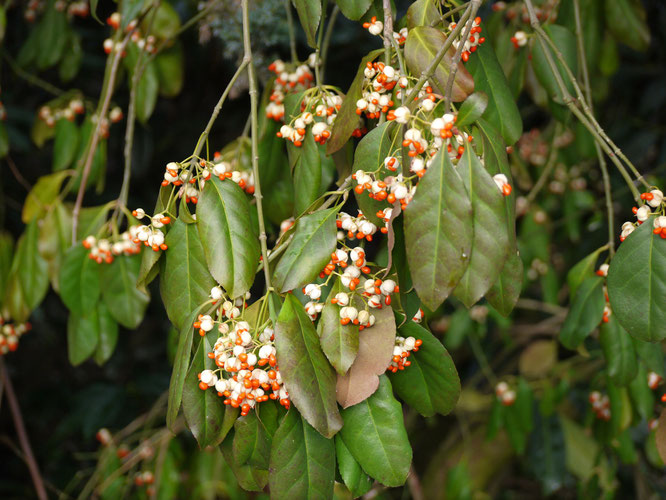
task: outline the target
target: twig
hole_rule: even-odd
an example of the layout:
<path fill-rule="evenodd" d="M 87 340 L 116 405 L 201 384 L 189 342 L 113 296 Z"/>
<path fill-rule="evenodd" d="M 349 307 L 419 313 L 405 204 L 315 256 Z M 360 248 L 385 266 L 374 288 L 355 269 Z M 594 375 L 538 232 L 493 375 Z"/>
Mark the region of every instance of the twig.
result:
<path fill-rule="evenodd" d="M 63 95 L 66 92 L 33 74 L 24 71 L 11 57 L 6 51 L 3 51 L 3 55 L 5 59 L 14 73 L 21 78 L 31 84 L 38 87 L 55 96 Z"/>
<path fill-rule="evenodd" d="M 243 28 L 244 57 L 243 61 L 248 65 L 249 87 L 249 91 L 251 106 L 251 145 L 252 165 L 255 187 L 254 195 L 256 200 L 258 214 L 259 232 L 259 238 L 261 246 L 262 261 L 267 291 L 272 288 L 271 283 L 266 239 L 267 241 L 262 202 L 262 198 L 259 170 L 258 139 L 258 97 L 257 81 L 252 54 L 250 35 L 250 30 L 248 8 L 248 0 L 242 0 Z M 323 12 L 322 15 L 322 24 L 319 31 L 323 31 Z"/>
<path fill-rule="evenodd" d="M 4 360 L 0 357 L 0 378 L 4 384 L 7 400 L 13 420 L 16 432 L 34 485 L 37 497 L 41 500 L 46 500 L 47 496 L 43 481 L 31 447 L 29 439 L 21 413 L 20 407 L 13 388 Z"/>
<path fill-rule="evenodd" d="M 409 474 L 407 478 L 407 482 L 410 493 L 413 500 L 423 500 L 424 498 L 421 484 L 419 478 L 413 465 L 410 468 Z"/>
<path fill-rule="evenodd" d="M 544 186 L 557 162 L 557 153 L 556 140 L 561 131 L 561 125 L 558 123 L 555 129 L 551 143 L 549 155 L 543 170 L 540 176 L 526 197 L 526 200 L 531 204 L 535 199 L 537 195 Z"/>
<path fill-rule="evenodd" d="M 22 175 L 14 162 L 11 157 L 7 154 L 6 160 L 9 167 L 17 181 L 29 192 L 32 190 L 32 187 Z M 34 198 L 37 199 L 37 197 Z"/>
<path fill-rule="evenodd" d="M 296 47 L 295 29 L 294 24 L 293 15 L 291 9 L 290 0 L 284 0 L 286 14 L 287 16 L 287 20 L 289 36 L 290 45 L 291 59 L 292 63 L 296 63 L 298 61 L 298 57 Z"/>
<path fill-rule="evenodd" d="M 493 388 L 497 383 L 497 378 L 493 372 L 489 364 L 485 354 L 481 346 L 476 330 L 472 329 L 469 333 L 468 338 L 472 351 L 484 375 Z"/>
<path fill-rule="evenodd" d="M 559 315 L 565 313 L 568 309 L 556 305 L 527 298 L 521 298 L 517 301 L 516 306 L 517 308 L 531 310 L 541 312 L 549 313 L 555 315 Z"/>
<path fill-rule="evenodd" d="M 435 20 L 430 24 L 431 27 L 435 27 L 452 15 L 468 7 L 468 2 L 465 2 L 459 6 L 452 9 Z"/>
<path fill-rule="evenodd" d="M 391 39 L 393 39 L 393 15 L 392 11 L 391 0 L 383 0 L 384 26 L 383 37 L 383 41 L 385 61 L 385 65 L 390 65 L 391 57 Z"/>

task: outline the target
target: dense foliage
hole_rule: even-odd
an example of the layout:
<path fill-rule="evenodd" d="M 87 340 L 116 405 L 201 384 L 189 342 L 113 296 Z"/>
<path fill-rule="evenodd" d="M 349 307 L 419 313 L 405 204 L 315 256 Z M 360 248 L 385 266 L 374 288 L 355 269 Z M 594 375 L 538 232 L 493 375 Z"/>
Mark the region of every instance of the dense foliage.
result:
<path fill-rule="evenodd" d="M 666 411 L 662 415 L 666 312 L 666 201 L 662 192 L 666 154 L 661 109 L 664 103 L 664 7 L 634 0 L 414 1 L 358 0 L 122 1 L 100 5 L 97 1 L 34 0 L 0 7 L 3 100 L 0 142 L 3 229 L 0 233 L 0 420 L 2 497 L 203 498 L 459 498 L 563 495 L 586 498 L 665 495 Z"/>

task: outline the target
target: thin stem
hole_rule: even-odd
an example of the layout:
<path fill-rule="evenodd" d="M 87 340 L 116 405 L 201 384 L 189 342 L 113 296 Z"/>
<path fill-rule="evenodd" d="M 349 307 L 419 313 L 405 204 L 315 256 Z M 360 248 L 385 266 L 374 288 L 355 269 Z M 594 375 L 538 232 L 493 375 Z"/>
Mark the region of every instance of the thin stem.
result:
<path fill-rule="evenodd" d="M 249 91 L 251 106 L 251 151 L 255 190 L 254 194 L 257 206 L 262 260 L 267 291 L 272 289 L 268 258 L 267 241 L 263 211 L 262 198 L 259 170 L 258 139 L 258 95 L 257 80 L 252 55 L 248 9 L 248 0 L 242 0 L 243 27 L 244 61 L 248 63 Z M 323 12 L 322 14 L 322 28 L 323 26 Z M 321 27 L 319 31 L 323 31 Z"/>
<path fill-rule="evenodd" d="M 318 35 L 317 44 L 315 52 L 315 74 L 316 86 L 319 87 L 324 83 L 321 76 L 321 50 L 323 39 L 326 14 L 327 1 L 323 0 L 321 9 L 321 16 L 319 25 L 318 30 Z"/>
<path fill-rule="evenodd" d="M 482 0 L 471 0 L 468 8 L 465 13 L 468 13 L 466 21 L 464 23 L 465 27 L 465 31 L 459 43 L 458 47 L 450 65 L 449 75 L 445 91 L 445 112 L 449 111 L 451 103 L 451 96 L 454 82 L 458 67 L 466 41 L 468 40 L 473 25 L 473 21 L 481 4 Z"/>
<path fill-rule="evenodd" d="M 7 400 L 13 420 L 15 428 L 34 486 L 37 497 L 41 500 L 45 500 L 48 498 L 46 492 L 39 468 L 33 453 L 23 419 L 18 401 L 5 364 L 3 359 L 0 357 L 0 378 L 5 389 Z"/>
<path fill-rule="evenodd" d="M 324 36 L 322 48 L 321 67 L 321 75 L 322 81 L 325 81 L 325 72 L 326 66 L 328 59 L 328 53 L 335 23 L 340 12 L 339 6 L 335 5 L 329 18 L 326 31 Z"/>
<path fill-rule="evenodd" d="M 63 95 L 66 92 L 33 74 L 26 72 L 14 61 L 6 51 L 3 51 L 3 55 L 5 59 L 14 73 L 27 82 L 33 85 L 41 88 L 47 92 L 55 96 Z"/>
<path fill-rule="evenodd" d="M 383 40 L 385 64 L 390 66 L 391 56 L 391 39 L 393 39 L 393 15 L 392 11 L 391 0 L 383 0 L 384 25 Z"/>
<path fill-rule="evenodd" d="M 476 329 L 472 328 L 468 336 L 469 342 L 473 353 L 484 375 L 492 387 L 497 386 L 497 379 L 490 366 L 480 343 Z"/>
<path fill-rule="evenodd" d="M 28 182 L 22 175 L 14 162 L 11 157 L 7 154 L 6 160 L 9 167 L 17 181 L 29 192 L 32 190 L 32 186 Z M 39 202 L 37 195 L 34 199 Z"/>
<path fill-rule="evenodd" d="M 291 57 L 292 63 L 296 63 L 298 61 L 298 57 L 296 47 L 295 29 L 292 11 L 291 12 L 291 7 L 290 0 L 284 0 L 285 5 L 285 9 L 287 17 L 288 30 L 289 34 L 290 46 Z"/>
<path fill-rule="evenodd" d="M 432 22 L 430 26 L 435 27 L 441 23 L 447 18 L 464 9 L 468 6 L 468 2 L 462 4 L 461 5 L 450 10 L 446 13 L 441 16 L 437 19 Z"/>
<path fill-rule="evenodd" d="M 537 195 L 543 187 L 550 176 L 551 173 L 556 164 L 557 154 L 556 140 L 561 131 L 561 125 L 558 123 L 555 129 L 551 143 L 549 155 L 543 170 L 540 176 L 526 197 L 526 200 L 531 204 L 535 199 Z"/>

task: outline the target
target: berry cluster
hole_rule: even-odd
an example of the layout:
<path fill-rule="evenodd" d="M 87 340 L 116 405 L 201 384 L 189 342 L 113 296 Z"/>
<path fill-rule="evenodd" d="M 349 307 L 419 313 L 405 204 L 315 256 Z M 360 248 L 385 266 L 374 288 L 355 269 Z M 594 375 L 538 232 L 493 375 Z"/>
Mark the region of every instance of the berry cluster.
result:
<path fill-rule="evenodd" d="M 387 370 L 395 373 L 399 370 L 403 370 L 411 365 L 411 361 L 407 359 L 411 354 L 411 352 L 416 352 L 422 344 L 422 341 L 411 336 L 406 338 L 397 336 L 395 342 L 395 346 L 393 352 L 393 356 Z"/>
<path fill-rule="evenodd" d="M 87 236 L 82 243 L 84 247 L 89 250 L 89 258 L 96 261 L 99 264 L 111 264 L 114 260 L 115 256 L 124 255 L 129 256 L 138 254 L 141 250 L 140 228 L 144 226 L 130 226 L 128 230 L 119 235 L 107 238 L 101 238 L 99 239 L 92 235 Z"/>
<path fill-rule="evenodd" d="M 589 401 L 595 414 L 597 419 L 609 421 L 611 417 L 610 406 L 610 401 L 607 395 L 603 395 L 598 391 L 592 391 L 589 396 Z"/>
<path fill-rule="evenodd" d="M 482 29 L 480 26 L 481 22 L 481 17 L 476 17 L 476 18 L 467 22 L 461 33 L 465 33 L 468 27 L 470 29 L 469 36 L 464 42 L 461 57 L 464 62 L 468 61 L 471 54 L 475 52 L 479 46 L 485 42 L 485 38 L 480 36 Z M 455 40 L 453 43 L 453 47 L 457 50 L 462 40 Z M 452 22 L 448 27 L 450 32 L 456 28 L 457 24 Z"/>
<path fill-rule="evenodd" d="M 308 64 L 301 64 L 289 71 L 290 65 L 279 59 L 275 61 L 268 66 L 269 71 L 275 73 L 276 77 L 273 84 L 270 97 L 270 101 L 266 107 L 266 116 L 276 121 L 283 121 L 284 117 L 284 99 L 287 94 L 299 92 L 311 88 L 314 81 L 314 76 L 311 70 L 315 63 L 314 54 L 308 59 Z"/>
<path fill-rule="evenodd" d="M 345 238 L 372 241 L 373 237 L 377 230 L 377 226 L 366 218 L 359 210 L 356 218 L 344 212 L 339 212 L 336 222 L 337 228 L 343 230 L 338 233 L 338 239 L 341 240 Z M 387 233 L 388 229 L 385 227 L 381 228 L 381 233 Z M 382 218 L 386 217 L 386 212 L 382 210 Z M 334 258 L 332 264 L 338 264 Z M 390 219 L 390 213 L 388 213 L 388 219 Z"/>
<path fill-rule="evenodd" d="M 640 197 L 645 203 L 639 207 L 633 207 L 632 211 L 637 219 L 636 223 L 628 221 L 622 225 L 621 230 L 620 240 L 623 241 L 634 231 L 637 226 L 642 224 L 651 217 L 653 218 L 653 231 L 655 235 L 660 235 L 662 239 L 666 239 L 666 204 L 663 192 L 658 189 L 652 189 L 651 191 L 642 193 Z"/>
<path fill-rule="evenodd" d="M 0 317 L 0 355 L 4 355 L 10 352 L 16 351 L 18 347 L 20 337 L 31 329 L 31 324 L 29 323 L 17 324 L 13 323 L 7 318 Z"/>
<path fill-rule="evenodd" d="M 140 29 L 138 28 L 136 20 L 130 21 L 125 29 L 128 33 L 132 32 L 130 39 L 139 49 L 151 54 L 156 54 L 156 38 L 152 35 L 143 38 Z M 122 42 L 120 41 L 114 42 L 112 38 L 106 38 L 103 43 L 104 52 L 108 55 L 115 50 L 120 50 L 122 46 Z M 107 18 L 106 23 L 114 30 L 120 29 L 121 25 L 121 14 L 118 12 L 114 12 Z M 127 55 L 123 52 L 122 56 Z"/>
<path fill-rule="evenodd" d="M 55 9 L 60 12 L 65 12 L 69 18 L 75 16 L 83 18 L 87 17 L 89 13 L 89 7 L 88 2 L 83 0 L 79 1 L 67 2 L 63 0 L 57 0 L 54 5 Z M 33 23 L 37 19 L 37 15 L 43 12 L 47 3 L 42 0 L 30 0 L 27 5 L 23 15 L 25 20 L 29 23 Z"/>
<path fill-rule="evenodd" d="M 282 126 L 276 136 L 292 142 L 297 147 L 301 147 L 309 126 L 316 143 L 323 144 L 332 136 L 329 127 L 333 124 L 342 103 L 342 98 L 340 95 L 316 88 L 310 92 L 306 92 L 300 106 L 300 114 L 294 117 L 289 123 Z"/>
<path fill-rule="evenodd" d="M 514 390 L 510 389 L 507 383 L 502 381 L 497 384 L 495 388 L 495 392 L 496 396 L 503 405 L 508 406 L 512 406 L 516 399 L 516 393 Z"/>
<path fill-rule="evenodd" d="M 154 251 L 167 250 L 168 246 L 164 243 L 165 239 L 165 235 L 162 228 L 171 223 L 171 217 L 165 215 L 161 213 L 156 214 L 151 217 L 146 215 L 145 211 L 141 208 L 137 208 L 136 210 L 132 211 L 132 215 L 139 220 L 149 217 L 149 223 L 145 225 L 132 226 L 129 231 L 133 231 L 132 240 L 135 244 L 140 245 L 142 244 L 149 247 Z"/>
<path fill-rule="evenodd" d="M 216 319 L 209 315 L 200 315 L 194 326 L 203 335 L 217 327 L 220 336 L 215 343 L 213 352 L 208 353 L 209 358 L 214 359 L 218 368 L 214 370 L 204 370 L 199 375 L 199 386 L 203 391 L 213 386 L 220 397 L 224 397 L 224 404 L 241 409 L 241 415 L 247 415 L 256 404 L 270 400 L 278 400 L 281 405 L 288 409 L 290 405 L 289 395 L 283 384 L 275 356 L 274 334 L 269 321 L 253 330 L 248 322 L 242 319 L 244 310 L 245 298 L 238 299 L 234 302 L 228 300 L 220 287 L 214 287 L 211 291 L 211 297 L 222 304 L 217 308 Z"/>
<path fill-rule="evenodd" d="M 647 381 L 648 387 L 652 390 L 656 390 L 661 383 L 663 379 L 660 375 L 652 371 L 647 374 Z"/>

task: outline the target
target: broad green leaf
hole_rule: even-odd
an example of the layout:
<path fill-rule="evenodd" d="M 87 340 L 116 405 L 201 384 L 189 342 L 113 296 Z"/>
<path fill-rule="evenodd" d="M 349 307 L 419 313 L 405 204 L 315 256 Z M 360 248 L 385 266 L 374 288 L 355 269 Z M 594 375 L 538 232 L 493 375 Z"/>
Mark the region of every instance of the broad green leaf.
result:
<path fill-rule="evenodd" d="M 96 305 L 97 309 L 99 325 L 99 340 L 94 355 L 95 362 L 100 366 L 107 362 L 115 351 L 118 339 L 118 324 L 109 313 L 108 309 L 104 303 L 101 302 Z"/>
<path fill-rule="evenodd" d="M 285 140 L 276 136 L 281 124 L 267 118 L 264 128 L 264 132 L 260 139 L 258 152 L 259 158 L 259 173 L 262 185 L 271 187 L 262 191 L 264 216 L 273 223 L 278 225 L 294 213 L 294 192 L 293 183 L 290 177 L 290 169 L 285 151 Z"/>
<path fill-rule="evenodd" d="M 12 262 L 12 258 L 14 247 L 14 242 L 10 233 L 2 231 L 0 231 L 0 298 L 4 296 L 9 277 Z"/>
<path fill-rule="evenodd" d="M 234 431 L 232 428 L 220 446 L 223 456 L 229 467 L 232 471 L 238 483 L 244 490 L 261 492 L 268 483 L 268 471 L 251 465 L 238 464 L 235 459 L 233 451 Z M 219 471 L 219 468 L 214 469 Z"/>
<path fill-rule="evenodd" d="M 234 424 L 233 450 L 235 462 L 242 465 L 248 464 L 263 469 L 268 469 L 271 449 L 271 440 L 268 433 L 263 424 L 257 416 L 256 411 L 251 411 L 248 415 L 242 416 L 237 419 Z"/>
<path fill-rule="evenodd" d="M 60 59 L 65 48 L 69 30 L 65 11 L 58 10 L 55 6 L 56 0 L 50 0 L 45 13 L 40 22 L 40 34 L 36 62 L 40 70 L 44 70 L 56 64 Z"/>
<path fill-rule="evenodd" d="M 11 317 L 16 323 L 23 323 L 28 320 L 31 313 L 31 309 L 27 305 L 24 298 L 24 295 L 18 275 L 14 272 L 11 272 L 8 278 L 1 306 L 2 306 L 2 315 Z"/>
<path fill-rule="evenodd" d="M 93 259 L 89 259 L 89 250 L 85 248 L 80 243 L 69 249 L 65 254 L 60 272 L 60 294 L 61 298 L 69 310 L 83 316 L 97 305 L 101 292 L 100 277 L 100 267 L 107 264 L 99 264 Z"/>
<path fill-rule="evenodd" d="M 128 24 L 137 17 L 141 11 L 144 4 L 144 0 L 124 0 L 121 4 L 120 12 L 121 14 L 121 29 L 124 31 Z"/>
<path fill-rule="evenodd" d="M 357 355 L 359 348 L 359 327 L 350 323 L 346 325 L 342 325 L 340 321 L 340 306 L 331 303 L 330 299 L 335 297 L 336 294 L 343 291 L 343 287 L 337 279 L 329 293 L 328 299 L 321 313 L 321 316 L 317 328 L 322 350 L 331 364 L 339 374 L 344 375 L 349 369 Z"/>
<path fill-rule="evenodd" d="M 75 122 L 65 119 L 61 119 L 56 122 L 55 129 L 55 135 L 53 151 L 53 158 L 52 171 L 57 172 L 63 170 L 69 167 L 74 159 L 78 150 L 79 136 L 79 129 Z"/>
<path fill-rule="evenodd" d="M 209 272 L 205 262 L 204 251 L 197 228 L 194 224 L 187 224 L 178 218 L 173 225 L 166 237 L 165 242 L 168 247 L 165 257 L 165 264 L 160 283 L 161 295 L 169 318 L 177 329 L 181 329 L 192 311 L 208 299 L 211 290 L 216 284 Z M 152 252 L 149 248 L 144 252 Z"/>
<path fill-rule="evenodd" d="M 287 414 L 282 421 L 274 436 L 270 456 L 269 483 L 272 499 L 296 499 L 333 498 L 333 490 L 335 479 L 335 462 L 336 452 L 333 440 L 323 436 L 302 419 L 298 412 L 292 409 Z"/>
<path fill-rule="evenodd" d="M 358 21 L 367 11 L 372 3 L 372 0 L 335 0 L 335 2 L 344 16 L 353 21 Z"/>
<path fill-rule="evenodd" d="M 112 316 L 116 321 L 127 328 L 134 329 L 138 327 L 142 320 L 150 298 L 147 292 L 137 289 L 137 284 L 140 262 L 139 257 L 122 256 L 116 256 L 112 264 L 102 264 L 101 280 L 103 284 L 102 291 L 102 297 Z"/>
<path fill-rule="evenodd" d="M 504 424 L 512 446 L 517 453 L 521 455 L 525 452 L 529 435 L 533 427 L 533 394 L 528 384 L 521 377 L 516 392 L 516 399 L 513 405 L 506 408 L 504 414 Z"/>
<path fill-rule="evenodd" d="M 329 363 L 320 347 L 319 340 L 313 324 L 300 302 L 293 294 L 288 294 L 281 309 L 275 329 L 275 345 L 277 352 L 277 359 L 282 377 L 288 389 L 291 401 L 307 421 L 324 436 L 330 438 L 341 428 L 342 424 L 336 401 L 336 378 L 335 371 Z"/>
<path fill-rule="evenodd" d="M 348 408 L 365 400 L 375 392 L 379 385 L 379 376 L 385 372 L 391 361 L 395 344 L 396 326 L 394 315 L 391 307 L 384 307 L 380 309 L 373 309 L 372 313 L 376 319 L 375 326 L 364 329 L 359 336 L 359 346 L 358 353 L 352 365 L 344 376 L 339 375 L 336 384 L 337 401 L 344 408 Z M 361 308 L 362 304 L 356 304 L 356 307 Z"/>
<path fill-rule="evenodd" d="M 437 413 L 445 415 L 453 410 L 460 394 L 460 380 L 455 366 L 451 357 L 440 341 L 427 330 L 416 323 L 408 320 L 399 330 L 399 335 L 405 338 L 411 336 L 423 342 L 418 351 L 412 353 L 408 359 L 412 363 L 409 367 L 389 375 L 396 394 L 407 404 L 424 416 L 431 416 Z"/>
<path fill-rule="evenodd" d="M 507 145 L 512 145 L 519 139 L 522 133 L 522 120 L 519 113 L 516 100 L 512 94 L 509 85 L 492 46 L 488 40 L 478 48 L 466 65 L 474 80 L 476 90 L 486 92 L 488 99 L 488 105 L 483 115 L 486 120 L 499 130 Z"/>
<path fill-rule="evenodd" d="M 305 33 L 308 45 L 313 48 L 317 48 L 316 33 L 320 22 L 322 6 L 321 4 L 321 0 L 292 0 L 292 3 L 297 11 L 301 26 L 302 26 Z"/>
<path fill-rule="evenodd" d="M 188 319 L 183 325 L 178 334 L 178 341 L 176 353 L 174 359 L 174 365 L 171 376 L 169 388 L 167 414 L 167 425 L 171 430 L 175 430 L 175 425 L 182 400 L 184 387 L 187 373 L 190 363 L 193 341 L 193 324 L 206 304 L 204 304 L 191 313 Z"/>
<path fill-rule="evenodd" d="M 9 137 L 8 136 L 7 129 L 4 123 L 0 123 L 0 158 L 4 158 L 8 153 L 10 149 Z"/>
<path fill-rule="evenodd" d="M 446 36 L 437 28 L 423 26 L 419 26 L 410 30 L 404 49 L 405 61 L 410 71 L 414 74 L 419 75 L 427 69 L 446 40 Z M 460 102 L 473 92 L 475 81 L 463 64 L 459 62 L 452 89 L 451 98 L 452 102 Z M 435 69 L 432 83 L 440 95 L 445 93 L 452 60 L 456 50 L 452 46 Z"/>
<path fill-rule="evenodd" d="M 666 295 L 666 241 L 653 234 L 652 218 L 632 232 L 620 246 L 609 267 L 607 285 L 610 304 L 614 315 L 627 332 L 639 340 L 654 342 L 666 339 L 666 308 L 664 308 L 664 299 Z"/>
<path fill-rule="evenodd" d="M 664 369 L 664 354 L 662 348 L 655 348 L 655 344 L 639 340 L 633 337 L 635 351 L 639 357 L 645 364 L 649 370 L 655 372 L 663 377 L 666 373 Z"/>
<path fill-rule="evenodd" d="M 473 215 L 473 228 L 474 232 L 468 266 L 453 293 L 469 308 L 481 298 L 498 278 L 511 249 L 511 240 L 504 198 L 493 179 L 481 163 L 472 148 L 467 147 L 456 168 L 462 178 L 471 200 Z"/>
<path fill-rule="evenodd" d="M 142 30 L 146 30 L 151 29 L 151 34 L 160 39 L 174 39 L 178 37 L 181 24 L 179 14 L 169 2 L 160 3 L 154 14 L 154 19 L 150 19 L 150 16 L 144 17 L 142 24 Z"/>
<path fill-rule="evenodd" d="M 644 363 L 638 363 L 638 367 L 636 375 L 633 380 L 629 382 L 628 387 L 629 395 L 631 399 L 633 407 L 638 415 L 643 419 L 647 421 L 653 417 L 654 413 L 655 398 L 653 393 L 648 384 L 648 372 Z M 650 344 L 652 347 L 654 350 L 654 346 Z"/>
<path fill-rule="evenodd" d="M 567 274 L 567 283 L 569 287 L 569 293 L 570 297 L 574 297 L 580 285 L 585 279 L 594 275 L 598 258 L 603 248 L 599 248 L 584 258 L 571 268 Z"/>
<path fill-rule="evenodd" d="M 146 66 L 137 85 L 135 106 L 137 119 L 143 124 L 149 119 L 153 112 L 157 101 L 159 90 L 159 79 L 157 67 L 155 61 L 148 61 L 145 55 L 141 58 L 141 66 Z M 132 86 L 134 72 L 139 66 L 140 49 L 134 44 L 130 44 L 127 51 L 127 55 L 124 59 L 125 67 L 128 73 L 128 87 Z"/>
<path fill-rule="evenodd" d="M 101 20 L 100 20 L 96 11 L 97 11 L 98 0 L 90 0 L 90 12 L 93 18 L 101 24 L 103 24 Z"/>
<path fill-rule="evenodd" d="M 208 357 L 208 353 L 213 351 L 213 347 L 206 335 L 200 341 L 189 368 L 183 389 L 182 399 L 183 411 L 188 426 L 201 448 L 218 445 L 224 438 L 229 429 L 223 426 L 225 407 L 214 388 L 203 390 L 199 388 L 198 374 L 207 369 L 216 370 L 215 361 Z"/>
<path fill-rule="evenodd" d="M 60 191 L 61 184 L 68 174 L 65 172 L 59 172 L 40 177 L 26 198 L 22 213 L 22 221 L 27 224 L 34 218 L 41 218 L 46 212 L 49 207 L 56 199 Z"/>
<path fill-rule="evenodd" d="M 324 209 L 301 217 L 296 221 L 293 238 L 276 266 L 274 273 L 274 285 L 282 292 L 292 290 L 313 281 L 330 260 L 331 253 L 335 250 L 337 239 L 336 221 L 338 208 Z"/>
<path fill-rule="evenodd" d="M 498 278 L 485 295 L 487 301 L 491 305 L 501 314 L 506 317 L 511 313 L 519 298 L 522 290 L 523 276 L 523 263 L 517 251 L 512 251 L 506 261 Z"/>
<path fill-rule="evenodd" d="M 546 90 L 550 98 L 556 98 L 559 104 L 563 104 L 563 95 L 557 84 L 555 76 L 548 62 L 542 44 L 537 38 L 532 47 L 532 67 L 537 78 Z M 548 35 L 561 52 L 569 68 L 575 76 L 577 69 L 577 63 L 576 40 L 574 35 L 566 27 L 558 25 L 547 25 L 544 29 Z M 573 86 L 566 74 L 566 70 L 559 61 L 548 45 L 546 47 L 558 69 L 560 75 L 570 94 L 574 92 Z"/>
<path fill-rule="evenodd" d="M 12 267 L 12 271 L 17 275 L 24 302 L 29 310 L 33 310 L 39 305 L 46 294 L 49 286 L 48 271 L 48 264 L 40 255 L 38 249 L 38 242 L 39 232 L 37 220 L 33 219 L 27 226 L 23 235 L 20 239 L 14 254 L 14 261 Z M 18 317 L 13 319 L 18 321 Z"/>
<path fill-rule="evenodd" d="M 481 91 L 477 91 L 472 94 L 464 101 L 459 110 L 457 115 L 456 126 L 459 127 L 471 124 L 483 115 L 488 105 L 489 100 L 488 95 Z"/>
<path fill-rule="evenodd" d="M 297 216 L 301 214 L 317 199 L 320 194 L 322 185 L 322 169 L 321 158 L 319 152 L 319 146 L 315 141 L 312 133 L 306 133 L 306 136 L 301 147 L 301 151 L 295 164 L 293 171 L 294 193 L 295 199 L 294 214 Z"/>
<path fill-rule="evenodd" d="M 431 0 L 418 0 L 410 5 L 407 11 L 407 26 L 410 30 L 418 26 L 430 26 L 432 23 L 440 18 L 440 14 L 438 9 L 436 3 Z"/>
<path fill-rule="evenodd" d="M 336 455 L 337 459 L 338 469 L 346 487 L 348 488 L 354 498 L 361 497 L 370 490 L 373 484 L 373 480 L 366 474 L 358 463 L 354 458 L 342 439 L 339 434 L 335 438 Z"/>
<path fill-rule="evenodd" d="M 326 150 L 329 155 L 341 149 L 349 140 L 353 132 L 361 123 L 356 111 L 356 101 L 362 97 L 362 88 L 365 77 L 364 72 L 368 62 L 374 61 L 383 51 L 383 49 L 377 49 L 372 51 L 362 59 L 355 76 L 349 89 L 346 94 L 336 118 L 331 128 L 331 136 L 326 145 Z"/>
<path fill-rule="evenodd" d="M 69 248 L 71 244 L 72 230 L 72 220 L 71 213 L 61 202 L 56 202 L 51 209 L 45 216 L 41 225 L 40 229 L 38 246 L 40 255 L 47 261 L 49 278 L 52 286 L 55 291 L 59 293 L 60 289 L 59 282 L 59 277 L 61 270 L 62 261 L 65 253 Z"/>
<path fill-rule="evenodd" d="M 67 327 L 67 334 L 68 354 L 70 363 L 75 367 L 93 355 L 98 344 L 100 327 L 97 307 L 87 310 L 85 316 L 74 312 L 70 312 Z"/>
<path fill-rule="evenodd" d="M 81 40 L 80 36 L 76 31 L 72 30 L 68 39 L 59 67 L 59 73 L 60 79 L 64 82 L 69 82 L 77 75 L 80 69 L 83 58 L 83 50 L 81 46 Z"/>
<path fill-rule="evenodd" d="M 473 498 L 472 487 L 472 479 L 466 461 L 461 461 L 461 462 L 451 467 L 446 475 L 445 491 L 445 498 L 449 498 L 461 500 L 470 500 Z"/>
<path fill-rule="evenodd" d="M 197 224 L 209 270 L 218 283 L 220 283 L 232 298 L 238 297 L 246 293 L 252 285 L 259 261 L 260 251 L 259 240 L 254 230 L 250 215 L 250 206 L 247 196 L 237 184 L 230 180 L 221 181 L 216 177 L 212 177 L 206 184 L 197 205 Z"/>
<path fill-rule="evenodd" d="M 631 382 L 636 376 L 638 367 L 637 356 L 633 344 L 631 336 L 624 330 L 613 316 L 610 316 L 609 322 L 601 324 L 599 340 L 607 363 L 608 374 L 615 384 L 624 386 Z"/>
<path fill-rule="evenodd" d="M 440 152 L 435 158 L 419 183 L 416 193 L 404 213 L 404 226 L 407 257 L 414 287 L 419 297 L 428 308 L 435 310 L 449 295 L 461 279 L 469 263 L 472 249 L 473 230 L 472 205 L 463 181 L 451 162 L 447 153 Z"/>
<path fill-rule="evenodd" d="M 179 39 L 172 47 L 164 50 L 156 56 L 154 61 L 159 83 L 159 93 L 164 96 L 169 97 L 175 97 L 180 93 L 183 87 L 185 74 L 184 61 L 184 51 L 182 43 Z M 167 5 L 163 3 L 162 6 Z"/>
<path fill-rule="evenodd" d="M 572 300 L 569 312 L 560 331 L 560 342 L 567 348 L 573 350 L 577 348 L 583 341 L 598 325 L 602 318 L 605 302 L 603 288 L 603 280 L 598 277 L 594 276 L 585 279 L 581 284 Z"/>
<path fill-rule="evenodd" d="M 645 9 L 640 1 L 632 0 L 605 0 L 606 26 L 617 40 L 638 51 L 646 51 L 650 43 L 650 30 L 647 22 Z"/>
<path fill-rule="evenodd" d="M 366 473 L 386 486 L 393 487 L 401 486 L 407 478 L 412 460 L 412 451 L 404 424 L 401 404 L 393 396 L 391 384 L 387 376 L 381 376 L 378 390 L 372 396 L 360 403 L 341 411 L 344 422 L 340 435 L 348 449 Z"/>

